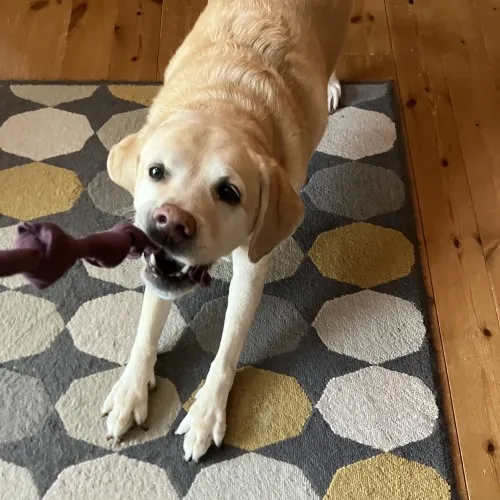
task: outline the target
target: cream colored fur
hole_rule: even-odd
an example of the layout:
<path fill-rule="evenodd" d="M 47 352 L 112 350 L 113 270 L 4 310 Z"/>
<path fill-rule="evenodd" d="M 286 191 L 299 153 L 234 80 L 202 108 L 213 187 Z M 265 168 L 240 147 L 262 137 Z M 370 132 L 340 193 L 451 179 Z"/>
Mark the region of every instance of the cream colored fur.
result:
<path fill-rule="evenodd" d="M 351 0 L 209 0 L 207 7 L 165 71 L 164 84 L 150 110 L 146 124 L 140 132 L 128 137 L 112 148 L 108 160 L 108 170 L 113 180 L 133 193 L 138 225 L 143 226 L 151 210 L 165 203 L 175 203 L 195 217 L 199 229 L 196 240 L 181 258 L 188 264 L 208 264 L 232 252 L 234 267 L 221 343 L 202 391 L 177 430 L 184 438 L 185 459 L 198 461 L 212 443 L 220 445 L 224 436 L 226 403 L 234 378 L 239 358 L 263 290 L 270 254 L 274 247 L 293 233 L 302 220 L 303 206 L 298 194 L 305 180 L 308 162 L 324 132 L 328 115 L 338 104 L 340 89 L 334 70 L 342 49 L 351 11 Z M 117 441 L 134 423 L 142 425 L 147 417 L 148 386 L 153 385 L 157 343 L 174 297 L 147 283 L 137 336 L 128 365 L 103 405 L 109 435 Z M 228 177 L 242 192 L 242 204 L 237 207 L 229 207 L 214 200 L 212 186 L 222 177 Z M 170 172 L 168 181 L 154 184 L 148 177 L 148 167 L 159 161 Z"/>

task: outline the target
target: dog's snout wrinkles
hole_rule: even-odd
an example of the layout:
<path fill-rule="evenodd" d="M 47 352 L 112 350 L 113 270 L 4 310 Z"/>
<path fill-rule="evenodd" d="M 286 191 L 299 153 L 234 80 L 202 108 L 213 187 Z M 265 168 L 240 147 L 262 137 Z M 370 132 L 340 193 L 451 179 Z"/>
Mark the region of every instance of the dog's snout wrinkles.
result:
<path fill-rule="evenodd" d="M 178 244 L 187 239 L 194 237 L 196 233 L 196 222 L 193 215 L 174 204 L 167 203 L 154 210 L 153 217 L 156 225 L 158 229 L 164 236 L 167 240 L 174 244 Z"/>

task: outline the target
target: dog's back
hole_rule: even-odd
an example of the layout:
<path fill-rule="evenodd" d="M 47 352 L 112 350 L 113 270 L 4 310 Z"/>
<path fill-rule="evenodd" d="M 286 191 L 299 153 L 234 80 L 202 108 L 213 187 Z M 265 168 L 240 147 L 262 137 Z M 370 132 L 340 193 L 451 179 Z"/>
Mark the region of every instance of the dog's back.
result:
<path fill-rule="evenodd" d="M 316 147 L 324 131 L 327 117 L 326 88 L 341 52 L 351 10 L 352 0 L 209 0 L 208 5 L 166 69 L 164 77 L 165 85 L 151 112 L 149 120 L 161 122 L 166 113 L 175 108 L 204 109 L 218 115 L 223 107 L 224 115 L 240 113 L 240 122 L 256 122 L 263 128 L 265 136 L 272 137 L 275 156 L 284 156 L 283 165 L 287 169 L 287 157 L 302 165 L 306 162 Z"/>

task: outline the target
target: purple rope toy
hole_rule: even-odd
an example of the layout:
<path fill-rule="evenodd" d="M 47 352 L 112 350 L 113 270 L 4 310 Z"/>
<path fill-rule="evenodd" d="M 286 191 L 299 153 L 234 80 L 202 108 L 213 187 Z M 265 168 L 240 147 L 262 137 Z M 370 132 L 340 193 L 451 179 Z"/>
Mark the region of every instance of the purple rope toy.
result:
<path fill-rule="evenodd" d="M 91 264 L 99 267 L 110 268 L 118 266 L 127 258 L 138 259 L 144 253 L 157 253 L 162 251 L 149 240 L 145 233 L 135 226 L 128 223 L 119 223 L 110 230 L 89 235 L 78 239 L 71 236 L 54 223 L 20 223 L 17 228 L 18 233 L 14 247 L 10 250 L 0 251 L 0 277 L 5 277 L 21 273 L 31 284 L 40 289 L 44 289 L 56 282 L 80 259 L 84 259 Z M 211 278 L 207 271 L 189 276 L 190 280 L 204 286 L 209 286 Z"/>

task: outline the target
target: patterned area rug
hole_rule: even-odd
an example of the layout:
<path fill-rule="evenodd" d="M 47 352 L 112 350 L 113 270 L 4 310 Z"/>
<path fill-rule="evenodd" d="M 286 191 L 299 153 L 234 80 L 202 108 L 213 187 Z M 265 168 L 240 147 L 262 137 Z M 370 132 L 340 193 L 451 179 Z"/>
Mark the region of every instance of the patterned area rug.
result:
<path fill-rule="evenodd" d="M 0 280 L 0 498 L 5 499 L 228 499 L 443 500 L 451 498 L 451 466 L 433 373 L 420 276 L 415 255 L 416 239 L 398 128 L 390 84 L 346 85 L 341 109 L 332 116 L 325 136 L 311 162 L 303 197 L 307 207 L 305 220 L 297 233 L 277 250 L 262 302 L 245 348 L 228 407 L 228 427 L 222 450 L 211 450 L 199 465 L 182 461 L 182 439 L 172 434 L 206 374 L 220 339 L 231 270 L 229 263 L 218 265 L 213 286 L 178 300 L 162 338 L 156 372 L 160 384 L 150 403 L 149 431 L 134 430 L 121 446 L 113 449 L 105 438 L 104 420 L 99 417 L 100 404 L 125 365 L 135 334 L 143 289 L 136 260 L 109 272 L 80 263 L 53 287 L 40 293 L 17 277 Z M 109 228 L 130 211 L 131 198 L 109 180 L 105 168 L 108 149 L 126 134 L 139 129 L 157 87 L 110 85 L 88 86 L 2 85 L 0 96 L 0 246 L 10 247 L 18 220 L 56 221 L 76 236 Z"/>

